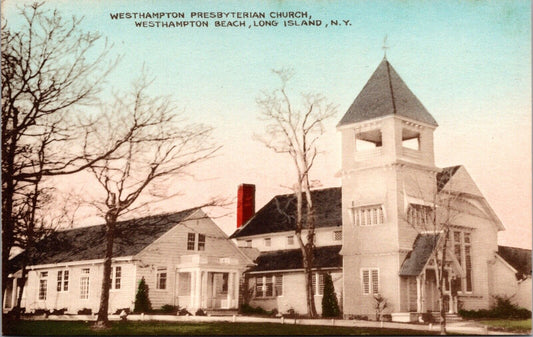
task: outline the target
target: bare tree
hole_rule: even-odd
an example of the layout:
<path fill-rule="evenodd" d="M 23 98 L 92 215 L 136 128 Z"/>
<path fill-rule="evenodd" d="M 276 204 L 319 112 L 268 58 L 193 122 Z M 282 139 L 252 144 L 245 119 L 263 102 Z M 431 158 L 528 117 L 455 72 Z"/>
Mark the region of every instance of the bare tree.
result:
<path fill-rule="evenodd" d="M 191 173 L 187 171 L 195 164 L 211 158 L 219 148 L 210 139 L 212 128 L 202 124 L 187 124 L 183 116 L 177 112 L 169 98 L 160 96 L 151 96 L 149 92 L 151 82 L 144 73 L 140 79 L 134 82 L 131 92 L 117 95 L 113 103 L 102 116 L 103 123 L 94 123 L 92 131 L 87 136 L 91 145 L 84 149 L 90 153 L 101 151 L 105 152 L 115 147 L 117 143 L 121 144 L 113 154 L 98 162 L 91 165 L 90 169 L 98 182 L 105 201 L 94 204 L 104 216 L 106 229 L 106 246 L 101 297 L 97 321 L 97 326 L 107 326 L 111 267 L 117 220 L 122 215 L 139 206 L 134 204 L 144 192 L 149 192 L 148 186 L 165 183 L 170 179 Z M 161 198 L 163 194 L 159 190 L 155 198 Z M 89 156 L 87 163 L 91 161 Z"/>
<path fill-rule="evenodd" d="M 82 19 L 77 18 L 65 19 L 58 11 L 46 11 L 41 2 L 19 9 L 23 22 L 11 28 L 6 20 L 2 18 L 1 48 L 2 100 L 2 290 L 4 295 L 8 274 L 9 258 L 13 248 L 18 246 L 26 250 L 34 240 L 22 238 L 35 229 L 35 211 L 41 201 L 43 180 L 47 177 L 78 172 L 87 167 L 85 158 L 74 151 L 73 143 L 79 141 L 79 131 L 70 116 L 75 107 L 93 102 L 102 86 L 103 80 L 117 61 L 109 61 L 110 45 L 103 41 L 100 34 L 83 32 L 81 28 Z M 92 154 L 92 162 L 106 155 Z"/>
<path fill-rule="evenodd" d="M 293 71 L 289 69 L 272 70 L 281 79 L 281 87 L 269 93 L 264 93 L 256 100 L 260 110 L 261 118 L 269 123 L 266 127 L 265 135 L 259 138 L 268 148 L 278 153 L 288 154 L 292 160 L 296 174 L 296 182 L 292 188 L 296 199 L 295 232 L 303 258 L 303 265 L 305 276 L 306 298 L 309 317 L 317 317 L 312 286 L 312 276 L 315 229 L 315 207 L 312 201 L 310 171 L 313 166 L 318 153 L 317 141 L 324 132 L 324 122 L 336 114 L 336 107 L 319 94 L 303 94 L 301 108 L 293 104 L 287 92 L 287 84 L 293 75 Z M 306 234 L 306 241 L 301 237 Z"/>
<path fill-rule="evenodd" d="M 452 263 L 454 253 L 449 246 L 451 236 L 453 232 L 451 228 L 460 211 L 455 204 L 463 198 L 463 193 L 459 192 L 456 188 L 445 188 L 455 171 L 444 169 L 436 179 L 436 184 L 428 191 L 423 192 L 419 185 L 417 197 L 427 201 L 415 204 L 410 204 L 405 214 L 407 223 L 420 234 L 431 234 L 431 245 L 434 251 L 430 257 L 430 263 L 433 267 L 435 272 L 435 279 L 439 297 L 440 330 L 441 334 L 446 334 L 446 311 L 448 307 L 448 295 L 446 294 L 448 278 L 447 268 Z M 413 183 L 417 186 L 417 180 Z"/>

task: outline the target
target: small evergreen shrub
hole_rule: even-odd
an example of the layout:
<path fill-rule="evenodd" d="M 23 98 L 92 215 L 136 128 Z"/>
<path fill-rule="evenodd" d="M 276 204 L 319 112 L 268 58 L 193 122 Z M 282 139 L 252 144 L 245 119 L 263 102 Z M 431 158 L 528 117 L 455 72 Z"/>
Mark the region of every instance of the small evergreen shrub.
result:
<path fill-rule="evenodd" d="M 206 312 L 204 310 L 200 309 L 198 309 L 195 314 L 195 316 L 206 316 Z"/>
<path fill-rule="evenodd" d="M 333 317 L 340 317 L 340 312 L 337 297 L 335 293 L 333 284 L 331 276 L 328 272 L 324 276 L 324 291 L 322 299 L 322 317 L 328 318 Z"/>
<path fill-rule="evenodd" d="M 135 299 L 134 312 L 137 313 L 146 313 L 151 311 L 151 303 L 149 299 L 149 291 L 148 286 L 145 281 L 144 277 L 140 280 L 137 293 Z"/>

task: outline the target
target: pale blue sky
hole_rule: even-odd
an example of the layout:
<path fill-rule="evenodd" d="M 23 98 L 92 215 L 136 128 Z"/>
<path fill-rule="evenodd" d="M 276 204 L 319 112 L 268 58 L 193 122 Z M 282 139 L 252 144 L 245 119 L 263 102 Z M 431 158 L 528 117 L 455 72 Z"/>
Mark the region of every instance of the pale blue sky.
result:
<path fill-rule="evenodd" d="M 435 134 L 436 162 L 441 166 L 464 164 L 508 229 L 502 237 L 503 242 L 531 246 L 531 14 L 529 1 L 219 1 L 48 1 L 49 8 L 56 7 L 66 14 L 85 15 L 84 26 L 87 30 L 98 30 L 114 43 L 116 52 L 123 54 L 123 61 L 109 78 L 109 84 L 115 89 L 127 86 L 145 63 L 157 78 L 157 91 L 174 97 L 193 119 L 218 126 L 216 136 L 224 146 L 222 156 L 210 164 L 218 169 L 216 178 L 200 189 L 202 193 L 234 196 L 238 184 L 242 182 L 257 183 L 258 207 L 277 193 L 287 192 L 279 186 L 289 184 L 285 167 L 283 161 L 252 140 L 253 133 L 261 132 L 263 125 L 257 118 L 255 99 L 261 90 L 273 89 L 277 82 L 270 72 L 272 68 L 293 67 L 297 74 L 292 83 L 295 92 L 320 92 L 338 105 L 338 116 L 330 122 L 322 145 L 325 153 L 314 174 L 327 186 L 341 184 L 334 176 L 340 167 L 340 138 L 335 131 L 335 126 L 383 57 L 383 38 L 388 37 L 388 59 L 403 79 L 440 125 Z M 351 25 L 346 27 L 193 28 L 136 28 L 133 20 L 111 20 L 109 13 L 122 12 L 191 11 L 285 11 L 302 10 L 325 23 L 332 19 L 350 20 Z M 3 2 L 3 15 L 16 25 L 14 0 Z M 226 230 L 231 231 L 234 219 L 221 219 Z M 235 165 L 233 157 L 237 152 L 239 165 Z M 199 195 L 189 198 L 193 203 Z"/>

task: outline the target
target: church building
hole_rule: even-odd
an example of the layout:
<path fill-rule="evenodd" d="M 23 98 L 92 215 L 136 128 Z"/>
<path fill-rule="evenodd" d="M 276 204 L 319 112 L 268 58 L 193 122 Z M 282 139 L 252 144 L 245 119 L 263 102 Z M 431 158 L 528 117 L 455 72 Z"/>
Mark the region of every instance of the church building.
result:
<path fill-rule="evenodd" d="M 376 295 L 381 295 L 388 303 L 386 311 L 396 321 L 416 321 L 422 313 L 439 311 L 441 298 L 438 291 L 438 279 L 444 279 L 444 307 L 452 314 L 459 309 L 488 309 L 498 291 L 498 273 L 505 273 L 514 277 L 513 270 L 504 266 L 505 260 L 498 254 L 497 235 L 504 227 L 464 167 L 460 166 L 441 168 L 435 166 L 433 134 L 438 125 L 436 121 L 402 80 L 388 60 L 384 58 L 338 124 L 337 129 L 342 135 L 341 187 L 312 191 L 313 202 L 316 207 L 316 245 L 313 284 L 316 306 L 320 313 L 324 273 L 330 273 L 345 318 L 363 314 L 372 318 L 375 314 Z M 289 194 L 275 197 L 255 214 L 247 210 L 232 238 L 236 239 L 239 247 L 255 259 L 256 265 L 246 273 L 250 292 L 250 304 L 284 312 L 290 308 L 302 314 L 306 314 L 304 279 L 301 257 L 294 235 L 294 220 L 289 216 L 294 208 L 294 197 Z M 247 209 L 246 200 L 253 198 L 253 185 L 241 185 L 249 194 L 240 195 L 239 202 Z M 248 208 L 253 207 L 253 202 L 248 202 Z"/>

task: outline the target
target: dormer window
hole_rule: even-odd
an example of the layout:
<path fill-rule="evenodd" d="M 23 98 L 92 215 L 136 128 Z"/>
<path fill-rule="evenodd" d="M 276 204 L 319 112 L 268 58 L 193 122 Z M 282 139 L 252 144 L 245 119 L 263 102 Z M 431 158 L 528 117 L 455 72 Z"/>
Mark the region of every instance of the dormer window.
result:
<path fill-rule="evenodd" d="M 270 247 L 271 245 L 271 238 L 265 238 L 264 241 L 264 243 L 266 247 Z"/>

